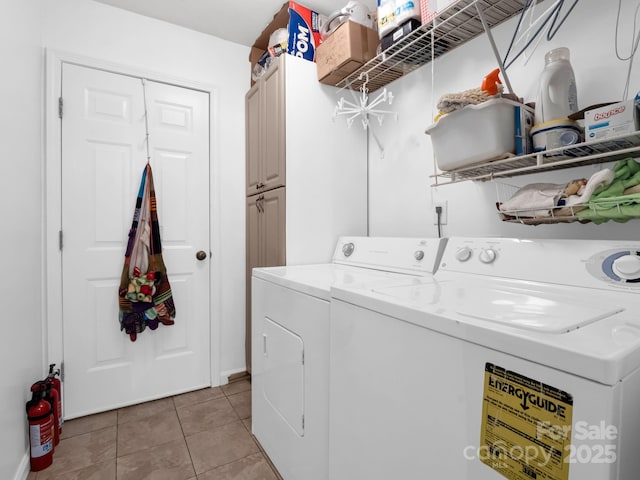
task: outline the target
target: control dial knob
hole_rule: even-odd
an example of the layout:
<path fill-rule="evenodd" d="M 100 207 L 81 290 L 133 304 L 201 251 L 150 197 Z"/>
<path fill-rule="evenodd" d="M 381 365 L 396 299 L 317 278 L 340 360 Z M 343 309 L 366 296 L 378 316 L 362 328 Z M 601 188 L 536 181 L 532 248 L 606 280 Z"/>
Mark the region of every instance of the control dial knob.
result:
<path fill-rule="evenodd" d="M 464 262 L 470 259 L 472 254 L 472 250 L 468 247 L 464 247 L 457 250 L 455 256 L 458 261 L 463 262 Z"/>
<path fill-rule="evenodd" d="M 491 248 L 486 248 L 488 249 L 482 249 L 479 255 L 479 258 L 481 262 L 485 264 L 489 264 L 494 262 L 497 256 L 496 251 Z"/>
<path fill-rule="evenodd" d="M 628 254 L 629 255 L 624 255 L 615 259 L 612 266 L 613 272 L 621 278 L 627 280 L 634 280 L 640 278 L 640 256 Z"/>
<path fill-rule="evenodd" d="M 342 251 L 345 257 L 348 257 L 352 255 L 354 251 L 355 247 L 354 243 L 350 242 L 345 244 L 344 244 L 342 248 Z"/>
<path fill-rule="evenodd" d="M 423 250 L 417 250 L 414 254 L 414 258 L 418 261 L 419 261 L 423 260 L 425 255 Z"/>

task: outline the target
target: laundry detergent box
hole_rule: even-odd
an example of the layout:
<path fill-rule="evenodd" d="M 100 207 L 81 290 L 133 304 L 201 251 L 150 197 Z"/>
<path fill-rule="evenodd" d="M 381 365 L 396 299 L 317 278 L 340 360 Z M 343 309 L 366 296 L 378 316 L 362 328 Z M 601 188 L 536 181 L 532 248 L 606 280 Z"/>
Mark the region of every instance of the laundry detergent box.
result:
<path fill-rule="evenodd" d="M 585 112 L 585 141 L 600 141 L 612 137 L 632 133 L 638 130 L 639 126 L 639 116 L 638 107 L 640 96 L 635 96 L 637 98 L 612 104 L 602 107 L 589 110 Z"/>
<path fill-rule="evenodd" d="M 320 30 L 320 25 L 323 20 L 323 16 L 316 12 L 295 2 L 289 1 L 289 17 L 288 30 L 289 34 L 288 53 L 295 56 L 311 61 L 315 61 L 316 54 L 316 50 L 322 41 Z"/>
<path fill-rule="evenodd" d="M 270 37 L 276 30 L 286 28 L 288 32 L 287 53 L 298 56 L 307 60 L 315 61 L 316 50 L 322 40 L 320 33 L 320 26 L 326 17 L 295 2 L 290 1 L 284 3 L 280 9 L 252 45 L 249 57 L 252 72 L 257 63 L 263 59 L 265 55 L 269 55 Z M 256 82 L 252 79 L 251 85 Z"/>

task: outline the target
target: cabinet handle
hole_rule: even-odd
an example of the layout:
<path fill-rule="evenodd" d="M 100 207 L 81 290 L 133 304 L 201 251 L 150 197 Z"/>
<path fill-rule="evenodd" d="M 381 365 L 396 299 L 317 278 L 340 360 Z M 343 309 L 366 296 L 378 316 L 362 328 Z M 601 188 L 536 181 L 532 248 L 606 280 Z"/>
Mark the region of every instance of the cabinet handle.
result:
<path fill-rule="evenodd" d="M 256 185 L 256 189 L 258 190 L 265 187 L 265 184 L 261 182 L 260 182 Z"/>

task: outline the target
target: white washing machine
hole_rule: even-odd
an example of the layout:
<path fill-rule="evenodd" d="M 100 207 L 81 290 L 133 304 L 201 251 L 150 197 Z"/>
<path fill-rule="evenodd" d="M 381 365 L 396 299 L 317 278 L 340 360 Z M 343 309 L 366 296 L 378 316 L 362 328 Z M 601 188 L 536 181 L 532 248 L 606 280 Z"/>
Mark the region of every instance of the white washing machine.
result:
<path fill-rule="evenodd" d="M 332 288 L 330 338 L 330 480 L 423 480 L 429 478 L 463 480 L 614 480 L 633 480 L 640 476 L 640 242 L 450 238 L 436 274 L 415 286 L 353 288 L 342 286 Z"/>
<path fill-rule="evenodd" d="M 411 284 L 426 275 L 431 275 L 437 265 L 445 243 L 443 239 L 344 237 L 338 240 L 332 264 L 262 268 L 252 270 L 252 431 L 285 480 L 328 480 L 328 435 L 329 313 L 330 286 L 335 285 L 388 285 Z"/>

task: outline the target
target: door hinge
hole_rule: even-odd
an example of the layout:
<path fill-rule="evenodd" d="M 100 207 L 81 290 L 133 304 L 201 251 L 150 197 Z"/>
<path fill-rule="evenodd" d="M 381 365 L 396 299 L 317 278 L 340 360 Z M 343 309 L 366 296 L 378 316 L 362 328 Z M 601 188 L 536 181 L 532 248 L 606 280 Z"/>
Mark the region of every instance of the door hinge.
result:
<path fill-rule="evenodd" d="M 60 367 L 60 379 L 63 383 L 64 381 L 64 375 L 65 377 L 64 370 L 64 362 L 61 362 Z"/>
<path fill-rule="evenodd" d="M 63 98 L 61 97 L 59 97 L 58 102 L 58 115 L 61 120 L 63 117 Z"/>
<path fill-rule="evenodd" d="M 63 247 L 63 233 L 61 229 L 59 232 L 59 250 L 62 251 Z"/>
<path fill-rule="evenodd" d="M 302 353 L 302 365 L 306 364 L 305 363 L 305 359 L 304 350 Z"/>
<path fill-rule="evenodd" d="M 302 416 L 302 430 L 304 430 L 305 424 L 305 418 L 303 414 Z"/>

